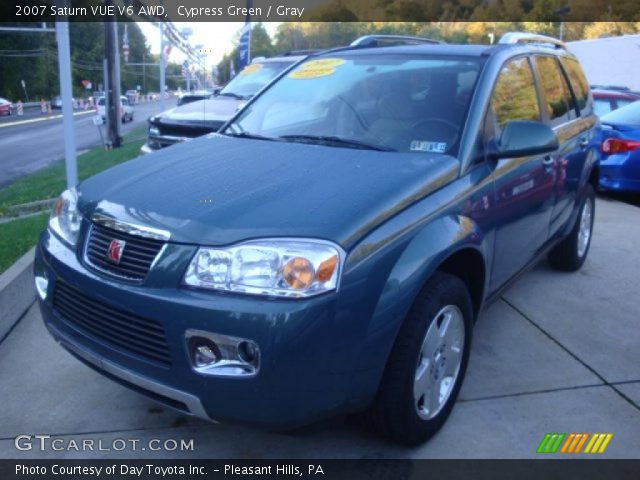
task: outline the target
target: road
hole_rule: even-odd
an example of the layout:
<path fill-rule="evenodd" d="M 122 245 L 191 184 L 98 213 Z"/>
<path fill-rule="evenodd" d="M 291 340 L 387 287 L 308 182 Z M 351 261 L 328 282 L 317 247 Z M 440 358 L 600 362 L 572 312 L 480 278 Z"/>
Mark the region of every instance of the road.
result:
<path fill-rule="evenodd" d="M 54 110 L 50 119 L 41 120 L 42 116 L 35 112 L 29 112 L 22 118 L 13 115 L 9 117 L 0 117 L 0 189 L 21 177 L 34 172 L 63 158 L 64 154 L 63 124 L 60 110 Z M 93 113 L 76 112 L 74 119 L 77 152 L 80 152 L 99 145 L 101 141 L 97 127 L 93 125 L 92 119 Z M 148 117 L 153 114 L 161 111 L 159 101 L 135 105 L 134 122 L 122 125 L 122 133 L 125 134 L 135 128 L 145 124 Z M 174 105 L 175 100 L 165 100 L 165 107 L 170 108 Z"/>

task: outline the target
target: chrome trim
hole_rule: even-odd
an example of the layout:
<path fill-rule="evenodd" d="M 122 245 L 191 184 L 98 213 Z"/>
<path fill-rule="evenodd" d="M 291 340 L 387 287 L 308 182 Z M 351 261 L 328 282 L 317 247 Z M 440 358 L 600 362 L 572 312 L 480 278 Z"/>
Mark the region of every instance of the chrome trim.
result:
<path fill-rule="evenodd" d="M 160 254 L 164 250 L 164 245 L 154 259 L 147 273 L 144 278 L 136 278 L 125 275 L 109 270 L 107 270 L 93 263 L 88 256 L 88 247 L 90 242 L 92 231 L 95 225 L 91 224 L 87 232 L 82 251 L 82 258 L 84 263 L 93 269 L 105 275 L 131 282 L 143 283 L 152 267 L 156 262 Z"/>
<path fill-rule="evenodd" d="M 185 331 L 186 347 L 191 368 L 195 372 L 202 375 L 210 376 L 251 378 L 256 376 L 259 372 L 261 359 L 259 346 L 252 340 L 193 329 L 189 329 Z M 193 363 L 190 350 L 190 340 L 195 337 L 200 337 L 209 340 L 215 344 L 218 348 L 221 358 L 212 365 L 203 367 L 196 367 Z M 254 345 L 258 353 L 254 362 L 250 363 L 242 359 L 239 354 L 239 345 L 245 341 Z"/>
<path fill-rule="evenodd" d="M 135 236 L 157 240 L 164 241 L 169 241 L 170 237 L 170 232 L 165 230 L 149 227 L 123 221 L 98 213 L 93 213 L 91 217 L 91 222 L 98 224 L 111 229 Z"/>
<path fill-rule="evenodd" d="M 499 40 L 498 44 L 522 44 L 526 43 L 541 44 L 545 44 L 553 46 L 555 48 L 559 48 L 567 50 L 567 45 L 560 40 L 549 36 L 539 34 L 524 32 L 506 32 Z"/>
<path fill-rule="evenodd" d="M 194 139 L 191 137 L 178 136 L 168 135 L 151 135 L 150 134 L 149 139 L 161 142 L 166 141 L 174 143 L 178 143 Z"/>
<path fill-rule="evenodd" d="M 64 334 L 54 326 L 47 322 L 46 325 L 55 340 L 62 346 L 97 368 L 125 381 L 162 396 L 182 403 L 187 406 L 189 414 L 216 423 L 218 423 L 209 417 L 204 408 L 199 397 L 188 393 L 165 385 L 137 374 L 114 363 L 98 356 L 86 349 L 74 343 Z"/>

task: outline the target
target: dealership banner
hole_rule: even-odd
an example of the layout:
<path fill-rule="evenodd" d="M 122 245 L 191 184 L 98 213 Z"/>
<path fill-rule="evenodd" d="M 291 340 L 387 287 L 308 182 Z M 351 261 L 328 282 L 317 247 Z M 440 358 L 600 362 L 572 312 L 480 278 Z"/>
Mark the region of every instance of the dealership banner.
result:
<path fill-rule="evenodd" d="M 612 479 L 621 480 L 637 480 L 640 469 L 640 460 L 561 461 L 541 460 L 386 460 L 379 459 L 337 460 L 214 460 L 79 460 L 0 460 L 0 478 L 4 480 L 25 479 L 42 479 L 77 480 L 100 479 L 110 480 L 121 479 L 189 479 L 206 478 L 210 480 L 220 479 L 269 478 L 293 479 L 402 480 L 430 478 L 447 479 L 500 480 L 535 480 L 552 478 L 590 480 Z"/>
<path fill-rule="evenodd" d="M 246 0 L 133 0 L 116 0 L 109 2 L 98 0 L 11 0 L 3 1 L 0 7 L 0 28 L 2 22 L 106 21 L 113 20 L 124 21 L 227 22 L 243 22 L 249 15 L 253 22 L 274 22 L 293 21 L 316 22 L 369 22 L 384 21 L 407 22 L 503 21 L 576 22 L 611 21 L 629 22 L 640 21 L 640 11 L 637 0 L 449 0 L 445 1 L 423 0 L 255 0 L 248 6 Z"/>

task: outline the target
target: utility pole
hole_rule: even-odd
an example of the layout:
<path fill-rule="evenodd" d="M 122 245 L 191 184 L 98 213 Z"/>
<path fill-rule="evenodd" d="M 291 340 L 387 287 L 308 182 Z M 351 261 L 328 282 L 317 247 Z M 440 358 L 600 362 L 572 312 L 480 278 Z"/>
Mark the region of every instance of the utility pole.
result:
<path fill-rule="evenodd" d="M 108 119 L 107 125 L 108 127 L 107 135 L 112 147 L 120 147 L 122 143 L 120 124 L 120 66 L 117 29 L 118 25 L 116 21 L 107 21 L 105 24 L 105 49 L 107 69 L 107 82 L 109 90 L 106 93 L 105 103 L 106 115 Z M 113 5 L 113 0 L 109 0 L 107 4 Z"/>
<path fill-rule="evenodd" d="M 161 111 L 165 111 L 165 104 L 164 100 L 165 94 L 165 74 L 166 64 L 165 47 L 164 22 L 161 21 L 159 25 L 160 33 L 160 103 Z"/>
<path fill-rule="evenodd" d="M 65 21 L 56 21 L 55 24 L 58 54 L 60 92 L 62 100 L 63 123 L 65 152 L 65 164 L 67 184 L 69 189 L 78 183 L 77 176 L 76 151 L 72 97 L 71 62 L 70 53 L 69 24 L 65 17 Z"/>

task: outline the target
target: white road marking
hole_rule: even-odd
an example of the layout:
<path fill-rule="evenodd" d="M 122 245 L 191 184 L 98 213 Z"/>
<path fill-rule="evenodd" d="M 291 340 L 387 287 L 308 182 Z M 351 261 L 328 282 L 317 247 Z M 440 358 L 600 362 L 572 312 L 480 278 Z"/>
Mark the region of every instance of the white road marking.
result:
<path fill-rule="evenodd" d="M 47 117 L 31 119 L 13 122 L 5 123 L 0 124 L 0 128 L 27 124 L 62 118 L 63 116 L 61 113 L 60 115 L 48 116 Z M 84 115 L 94 113 L 95 115 L 95 110 L 90 110 L 88 111 L 74 112 L 74 116 Z"/>

